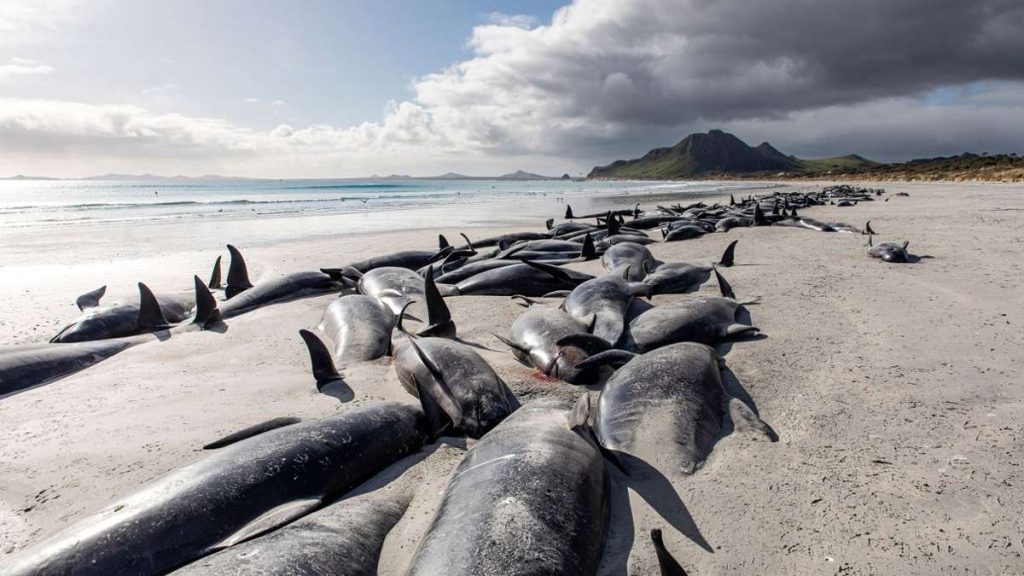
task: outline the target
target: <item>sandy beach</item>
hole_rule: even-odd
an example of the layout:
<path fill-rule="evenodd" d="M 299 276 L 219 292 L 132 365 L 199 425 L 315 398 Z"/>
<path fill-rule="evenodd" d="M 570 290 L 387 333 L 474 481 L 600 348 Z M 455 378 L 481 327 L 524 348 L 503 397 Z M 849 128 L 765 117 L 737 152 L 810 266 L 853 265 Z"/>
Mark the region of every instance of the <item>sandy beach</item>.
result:
<path fill-rule="evenodd" d="M 910 251 L 923 259 L 916 264 L 890 265 L 867 257 L 864 237 L 779 227 L 743 228 L 684 242 L 651 244 L 650 249 L 660 260 L 703 263 L 715 261 L 729 241 L 738 240 L 736 265 L 725 272 L 740 300 L 757 300 L 750 313 L 766 338 L 727 346 L 726 365 L 780 440 L 773 444 L 738 433 L 720 440 L 704 469 L 669 486 L 636 484 L 612 470 L 611 522 L 600 574 L 658 574 L 650 529 L 663 528 L 667 547 L 690 574 L 1018 574 L 1024 572 L 1024 392 L 1024 186 L 987 184 L 883 184 L 877 186 L 910 195 L 843 208 L 828 206 L 806 209 L 806 216 L 861 225 L 869 219 L 880 241 L 910 241 Z M 415 401 L 400 386 L 389 358 L 344 367 L 346 389 L 317 393 L 299 330 L 317 325 L 332 294 L 269 306 L 227 322 L 226 332 L 182 332 L 135 347 L 69 377 L 0 400 L 0 560 L 141 485 L 204 455 L 201 446 L 232 431 L 278 416 L 316 417 L 378 400 Z M 90 249 L 86 238 L 68 240 L 70 261 L 22 263 L 3 269 L 0 345 L 45 341 L 78 314 L 73 299 L 86 290 L 107 283 L 109 299 L 134 296 L 134 282 L 143 277 L 157 292 L 188 289 L 193 273 L 205 278 L 221 247 L 120 258 L 115 254 L 74 264 L 73 251 Z M 437 229 L 338 235 L 247 246 L 245 237 L 226 239 L 244 248 L 252 279 L 329 266 L 405 248 L 433 248 L 438 233 L 479 237 L 524 226 L 451 229 L 439 218 Z M 484 347 L 482 354 L 523 401 L 546 395 L 574 399 L 587 389 L 544 379 L 518 363 L 492 332 L 504 333 L 523 309 L 504 297 L 465 296 L 447 299 L 461 338 Z M 411 510 L 387 539 L 379 573 L 402 574 L 468 441 L 445 437 L 415 461 L 401 479 L 416 492 Z M 589 273 L 601 272 L 598 260 L 571 266 Z M 655 296 L 655 305 L 679 299 L 680 295 Z M 713 281 L 700 292 L 716 294 Z M 544 229 L 541 218 L 527 229 Z"/>

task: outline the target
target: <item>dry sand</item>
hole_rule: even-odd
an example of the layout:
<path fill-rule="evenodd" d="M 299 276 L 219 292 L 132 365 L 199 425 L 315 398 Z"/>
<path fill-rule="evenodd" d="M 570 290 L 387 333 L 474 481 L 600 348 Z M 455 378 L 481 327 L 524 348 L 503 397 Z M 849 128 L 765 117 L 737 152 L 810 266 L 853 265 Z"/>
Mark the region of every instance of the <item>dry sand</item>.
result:
<path fill-rule="evenodd" d="M 667 547 L 691 574 L 1019 574 L 1024 572 L 1024 476 L 1024 421 L 1022 381 L 1024 362 L 1024 186 L 885 184 L 888 191 L 907 191 L 912 195 L 850 208 L 821 207 L 805 211 L 809 216 L 861 224 L 870 218 L 880 240 L 910 240 L 911 253 L 932 256 L 912 265 L 889 265 L 866 257 L 863 237 L 787 228 L 750 228 L 650 248 L 663 261 L 711 262 L 731 239 L 739 239 L 737 265 L 725 272 L 740 298 L 760 300 L 750 311 L 767 338 L 733 345 L 726 363 L 781 440 L 772 444 L 737 433 L 720 441 L 703 470 L 672 485 L 625 485 L 616 473 L 610 536 L 602 573 L 658 574 L 649 529 L 663 528 Z M 317 394 L 298 329 L 316 326 L 331 295 L 270 306 L 230 321 L 226 332 L 185 332 L 131 349 L 68 378 L 0 400 L 0 560 L 147 481 L 202 456 L 201 445 L 234 430 L 280 415 L 314 417 L 379 399 L 411 400 L 400 387 L 388 358 L 344 369 L 354 399 L 343 403 L 348 391 Z M 144 266 L 156 289 L 188 288 L 191 273 L 207 274 L 215 252 L 37 270 L 4 282 L 3 344 L 44 340 L 75 315 L 74 296 L 95 285 L 111 283 L 113 293 L 131 294 L 130 279 Z M 573 399 L 582 389 L 542 380 L 516 362 L 491 332 L 505 332 L 522 309 L 501 297 L 462 297 L 448 300 L 462 338 L 493 349 L 483 354 L 523 399 L 546 393 Z M 433 246 L 435 233 L 419 231 L 283 244 L 246 251 L 253 277 L 335 264 L 404 247 Z M 388 538 L 380 573 L 401 574 L 466 443 L 450 437 L 410 472 L 419 492 L 409 514 Z M 575 265 L 597 273 L 598 263 Z M 655 304 L 681 297 L 660 296 Z"/>

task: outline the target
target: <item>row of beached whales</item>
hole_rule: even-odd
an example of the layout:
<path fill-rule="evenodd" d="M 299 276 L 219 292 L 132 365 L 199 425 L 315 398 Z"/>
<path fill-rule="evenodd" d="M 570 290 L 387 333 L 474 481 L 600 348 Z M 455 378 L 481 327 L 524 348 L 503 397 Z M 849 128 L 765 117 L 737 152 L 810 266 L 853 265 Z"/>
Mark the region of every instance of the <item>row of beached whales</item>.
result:
<path fill-rule="evenodd" d="M 308 421 L 278 417 L 205 446 L 216 452 L 167 475 L 9 559 L 0 574 L 60 574 L 165 573 L 176 569 L 183 574 L 375 574 L 385 537 L 404 514 L 411 498 L 381 491 L 344 498 L 359 485 L 445 434 L 478 438 L 449 481 L 440 504 L 408 567 L 408 574 L 594 574 L 601 559 L 608 519 L 607 462 L 630 475 L 651 468 L 669 475 L 693 473 L 702 465 L 723 430 L 734 429 L 775 440 L 774 433 L 745 402 L 727 393 L 719 371 L 721 360 L 710 345 L 757 333 L 719 269 L 734 264 L 736 241 L 730 243 L 716 265 L 660 262 L 645 246 L 654 241 L 643 231 L 660 228 L 666 239 L 690 223 L 737 219 L 741 225 L 797 225 L 822 230 L 864 233 L 842 223 L 818 223 L 792 213 L 795 209 L 877 192 L 852 189 L 778 194 L 723 205 L 659 207 L 659 215 L 643 216 L 636 209 L 583 216 L 548 226 L 547 232 L 517 232 L 453 247 L 442 236 L 440 250 L 399 252 L 343 266 L 251 284 L 241 254 L 233 247 L 223 302 L 210 293 L 221 286 L 219 260 L 209 283 L 195 279 L 194 305 L 153 295 L 141 284 L 141 304 L 100 308 L 101 289 L 78 299 L 86 314 L 45 346 L 131 345 L 139 335 L 183 322 L 175 330 L 204 328 L 281 299 L 340 290 L 314 331 L 303 331 L 318 387 L 341 378 L 336 367 L 390 355 L 400 382 L 420 403 L 370 402 L 335 415 Z M 551 378 L 575 384 L 596 384 L 613 368 L 596 397 L 584 390 L 575 406 L 549 398 L 522 404 L 484 358 L 462 341 L 443 298 L 465 294 L 511 296 L 527 308 L 500 339 L 518 360 Z M 693 292 L 715 275 L 721 296 L 692 297 L 660 306 L 650 305 L 651 295 Z M 686 574 L 652 531 L 662 574 Z M 562 265 L 598 258 L 608 273 L 593 277 Z M 0 373 L 10 374 L 10 365 L 0 356 Z"/>

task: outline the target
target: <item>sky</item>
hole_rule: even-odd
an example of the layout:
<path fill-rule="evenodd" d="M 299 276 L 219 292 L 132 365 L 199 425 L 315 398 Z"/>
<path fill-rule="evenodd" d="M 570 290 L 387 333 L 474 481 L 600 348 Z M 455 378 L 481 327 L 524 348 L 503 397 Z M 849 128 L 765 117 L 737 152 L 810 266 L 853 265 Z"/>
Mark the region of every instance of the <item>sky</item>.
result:
<path fill-rule="evenodd" d="M 1024 152 L 1024 3 L 1019 0 L 625 0 L 525 1 L 487 0 L 410 0 L 273 2 L 232 0 L 205 1 L 3 0 L 0 4 L 0 176 L 19 174 L 77 177 L 109 172 L 270 177 L 355 177 L 373 174 L 499 174 L 519 169 L 548 174 L 585 174 L 590 168 L 675 143 L 691 132 L 722 128 L 754 145 L 766 140 L 788 154 L 814 158 L 855 152 L 882 162 L 972 152 Z"/>

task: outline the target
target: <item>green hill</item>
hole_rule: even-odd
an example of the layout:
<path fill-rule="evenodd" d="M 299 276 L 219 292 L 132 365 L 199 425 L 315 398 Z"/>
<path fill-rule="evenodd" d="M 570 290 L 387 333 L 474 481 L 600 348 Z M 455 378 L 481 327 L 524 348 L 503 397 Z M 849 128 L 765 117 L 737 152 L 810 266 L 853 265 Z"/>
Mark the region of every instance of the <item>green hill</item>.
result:
<path fill-rule="evenodd" d="M 632 160 L 620 160 L 606 166 L 593 168 L 587 178 L 642 179 L 675 179 L 717 174 L 758 173 L 800 170 L 800 160 L 786 156 L 767 143 L 755 148 L 750 147 L 737 137 L 719 130 L 712 130 L 706 134 L 696 132 L 672 147 L 653 149 L 641 158 Z"/>

